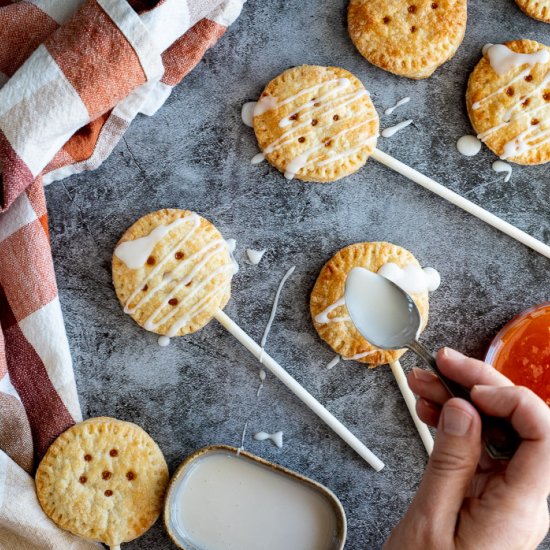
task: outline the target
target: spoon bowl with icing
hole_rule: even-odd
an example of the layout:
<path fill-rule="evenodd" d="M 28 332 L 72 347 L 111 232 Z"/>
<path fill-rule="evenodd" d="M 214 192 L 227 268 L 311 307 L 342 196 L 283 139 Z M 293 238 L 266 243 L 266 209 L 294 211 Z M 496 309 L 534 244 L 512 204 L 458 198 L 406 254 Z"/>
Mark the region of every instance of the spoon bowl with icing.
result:
<path fill-rule="evenodd" d="M 469 390 L 448 378 L 440 372 L 433 355 L 417 339 L 421 324 L 421 316 L 413 299 L 396 284 L 382 276 L 360 267 L 355 267 L 348 275 L 345 291 L 345 301 L 351 320 L 362 336 L 372 344 L 382 349 L 393 349 L 408 348 L 414 352 L 436 373 L 443 384 L 452 396 L 460 397 L 472 403 Z M 508 421 L 500 418 L 490 417 L 480 413 L 483 425 L 483 435 L 487 452 L 493 459 L 510 459 L 519 445 L 521 439 Z"/>

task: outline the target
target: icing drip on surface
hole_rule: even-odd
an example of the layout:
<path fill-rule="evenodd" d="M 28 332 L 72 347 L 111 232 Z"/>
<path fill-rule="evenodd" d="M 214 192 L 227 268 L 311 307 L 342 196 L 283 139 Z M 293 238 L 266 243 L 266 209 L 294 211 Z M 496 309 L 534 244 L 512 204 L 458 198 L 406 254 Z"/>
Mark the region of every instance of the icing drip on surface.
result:
<path fill-rule="evenodd" d="M 385 129 L 381 132 L 381 136 L 387 138 L 391 137 L 401 130 L 412 124 L 413 120 L 412 119 L 408 119 L 408 120 L 403 121 L 398 124 L 394 126 L 389 127 Z"/>
<path fill-rule="evenodd" d="M 496 161 L 492 163 L 492 170 L 498 173 L 505 172 L 506 174 L 505 179 L 504 177 L 504 182 L 508 182 L 510 180 L 512 172 L 512 168 L 508 163 L 501 161 Z"/>
<path fill-rule="evenodd" d="M 242 434 L 241 439 L 241 444 L 237 451 L 236 455 L 239 456 L 241 451 L 243 451 L 245 447 L 244 446 L 245 439 L 247 430 L 248 422 L 247 420 L 244 425 Z"/>
<path fill-rule="evenodd" d="M 121 260 L 130 269 L 137 269 L 143 266 L 157 244 L 173 229 L 185 222 L 185 218 L 179 218 L 168 225 L 159 225 L 148 235 L 137 239 L 126 241 L 118 245 L 115 249 L 115 256 Z"/>
<path fill-rule="evenodd" d="M 242 120 L 245 125 L 249 127 L 253 127 L 253 121 L 254 113 L 257 103 L 258 102 L 247 102 L 242 106 L 241 115 Z"/>
<path fill-rule="evenodd" d="M 220 274 L 229 273 L 232 277 L 238 270 L 238 266 L 233 257 L 234 242 L 217 239 L 209 242 L 190 256 L 185 257 L 170 271 L 165 270 L 168 263 L 188 240 L 192 238 L 200 225 L 200 217 L 194 213 L 190 213 L 166 226 L 158 226 L 146 237 L 122 243 L 115 249 L 115 256 L 120 257 L 120 248 L 128 243 L 122 250 L 122 255 L 132 263 L 136 257 L 143 257 L 146 249 L 148 258 L 156 244 L 160 242 L 170 229 L 185 224 L 189 226 L 183 237 L 174 244 L 156 264 L 154 268 L 140 281 L 130 295 L 124 306 L 124 311 L 129 314 L 133 314 L 162 290 L 170 288 L 165 297 L 143 322 L 145 330 L 154 331 L 166 323 L 174 319 L 172 324 L 166 333 L 166 339 L 159 340 L 159 345 L 167 345 L 169 338 L 175 336 L 178 331 L 206 309 L 219 294 L 229 290 L 230 282 L 215 285 L 198 300 L 189 307 L 189 302 Z M 217 256 L 229 252 L 230 262 L 219 266 L 202 278 L 198 277 L 206 265 Z M 186 287 L 190 290 L 179 300 L 175 295 Z M 131 244 L 141 240 L 132 250 Z M 164 228 L 162 232 L 158 232 L 158 228 Z M 145 264 L 146 258 L 140 268 Z"/>
<path fill-rule="evenodd" d="M 458 151 L 463 155 L 470 157 L 478 154 L 481 148 L 481 141 L 475 136 L 469 135 L 465 135 L 458 139 L 456 146 Z"/>
<path fill-rule="evenodd" d="M 288 278 L 292 275 L 295 270 L 295 266 L 292 266 L 285 274 L 280 282 L 276 293 L 271 312 L 270 317 L 266 326 L 260 345 L 263 352 L 270 331 L 275 317 L 282 289 L 284 285 Z M 261 357 L 260 360 L 261 363 Z"/>
<path fill-rule="evenodd" d="M 246 252 L 250 264 L 254 265 L 258 265 L 260 262 L 266 251 L 266 249 L 261 250 L 247 249 Z"/>
<path fill-rule="evenodd" d="M 162 347 L 165 347 L 169 345 L 170 343 L 170 338 L 166 336 L 163 335 L 158 338 L 158 345 Z"/>
<path fill-rule="evenodd" d="M 495 44 L 497 45 L 488 44 L 483 48 L 483 52 L 488 58 L 491 66 L 496 73 L 502 76 L 513 68 L 527 64 L 531 67 L 538 63 L 547 63 L 550 59 L 550 53 L 545 49 L 529 54 L 517 53 L 513 51 L 503 44 Z"/>
<path fill-rule="evenodd" d="M 336 366 L 340 361 L 341 360 L 341 356 L 340 355 L 336 355 L 326 366 L 326 370 L 330 370 Z"/>
<path fill-rule="evenodd" d="M 283 447 L 283 431 L 278 431 L 274 433 L 270 434 L 266 432 L 262 431 L 257 433 L 253 436 L 255 440 L 260 441 L 270 440 L 279 448 Z"/>
<path fill-rule="evenodd" d="M 336 323 L 340 322 L 349 321 L 350 319 L 349 315 L 345 315 L 340 317 L 329 318 L 329 314 L 336 309 L 341 306 L 345 306 L 345 299 L 343 295 L 342 297 L 328 307 L 320 313 L 316 315 L 314 319 L 317 323 L 321 324 Z"/>
<path fill-rule="evenodd" d="M 491 65 L 497 74 L 503 75 L 515 68 L 528 64 L 530 66 L 514 74 L 503 86 L 472 104 L 472 109 L 477 110 L 483 107 L 490 109 L 493 101 L 498 101 L 501 94 L 507 94 L 511 97 L 517 96 L 509 109 L 503 113 L 499 122 L 494 126 L 480 133 L 477 137 L 483 141 L 501 129 L 510 127 L 514 123 L 521 123 L 522 129 L 518 129 L 516 134 L 504 144 L 500 158 L 505 159 L 522 155 L 545 144 L 550 141 L 550 132 L 548 112 L 550 105 L 546 96 L 546 91 L 550 84 L 550 70 L 537 85 L 530 70 L 538 63 L 548 63 L 550 59 L 550 54 L 546 49 L 530 54 L 520 54 L 513 52 L 504 45 L 488 45 L 485 49 L 485 53 L 489 58 Z M 514 83 L 533 82 L 533 88 L 526 94 L 514 94 Z M 529 108 L 531 101 L 534 105 Z"/>
<path fill-rule="evenodd" d="M 388 115 L 392 114 L 397 108 L 408 103 L 409 102 L 411 98 L 409 97 L 404 97 L 404 98 L 400 100 L 393 106 L 385 110 L 385 114 Z"/>
<path fill-rule="evenodd" d="M 409 294 L 419 293 L 428 291 L 433 292 L 440 286 L 440 277 L 438 272 L 432 268 L 422 268 L 412 264 L 408 265 L 403 268 L 392 262 L 388 262 L 378 270 L 378 274 L 393 282 Z"/>

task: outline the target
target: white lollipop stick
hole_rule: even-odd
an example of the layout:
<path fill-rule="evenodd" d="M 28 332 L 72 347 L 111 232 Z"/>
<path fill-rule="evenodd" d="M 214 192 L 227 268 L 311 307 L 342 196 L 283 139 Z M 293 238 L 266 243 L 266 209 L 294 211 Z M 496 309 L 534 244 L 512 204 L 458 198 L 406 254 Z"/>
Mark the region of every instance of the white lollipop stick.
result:
<path fill-rule="evenodd" d="M 215 316 L 219 323 L 258 359 L 267 368 L 322 420 L 369 464 L 378 472 L 383 469 L 384 463 L 377 457 L 354 435 L 290 375 L 231 319 L 223 311 L 218 310 Z"/>
<path fill-rule="evenodd" d="M 373 149 L 372 158 L 445 199 L 456 206 L 462 209 L 523 244 L 538 252 L 545 257 L 550 258 L 550 247 L 542 242 L 470 201 L 405 164 L 378 149 Z"/>
<path fill-rule="evenodd" d="M 434 442 L 431 434 L 426 424 L 420 420 L 416 412 L 416 400 L 407 382 L 405 374 L 399 361 L 397 361 L 390 363 L 390 367 L 412 418 L 423 443 L 429 456 L 432 453 Z"/>

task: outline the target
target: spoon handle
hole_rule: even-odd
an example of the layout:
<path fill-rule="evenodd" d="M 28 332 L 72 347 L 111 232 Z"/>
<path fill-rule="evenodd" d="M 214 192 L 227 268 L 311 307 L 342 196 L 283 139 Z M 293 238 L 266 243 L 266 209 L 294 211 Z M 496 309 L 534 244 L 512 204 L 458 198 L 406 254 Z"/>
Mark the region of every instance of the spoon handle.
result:
<path fill-rule="evenodd" d="M 496 417 L 486 415 L 478 410 L 482 421 L 482 434 L 487 452 L 490 457 L 497 460 L 507 460 L 512 457 L 521 442 L 521 438 L 507 419 Z M 445 387 L 452 396 L 462 398 L 474 405 L 471 398 L 470 391 L 466 388 L 442 374 L 437 365 L 434 355 L 427 350 L 419 341 L 415 340 L 406 346 L 422 359 L 437 375 Z"/>

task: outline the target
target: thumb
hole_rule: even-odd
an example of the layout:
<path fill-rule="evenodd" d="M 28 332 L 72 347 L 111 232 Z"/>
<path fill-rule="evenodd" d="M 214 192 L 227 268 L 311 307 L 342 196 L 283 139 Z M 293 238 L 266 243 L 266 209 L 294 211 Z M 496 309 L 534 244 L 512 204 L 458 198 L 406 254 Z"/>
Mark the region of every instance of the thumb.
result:
<path fill-rule="evenodd" d="M 458 514 L 471 481 L 476 471 L 481 451 L 481 421 L 479 415 L 473 406 L 465 400 L 453 398 L 446 402 L 441 412 L 434 448 L 421 484 L 415 499 L 429 519 L 436 522 L 442 533 L 454 533 Z"/>

